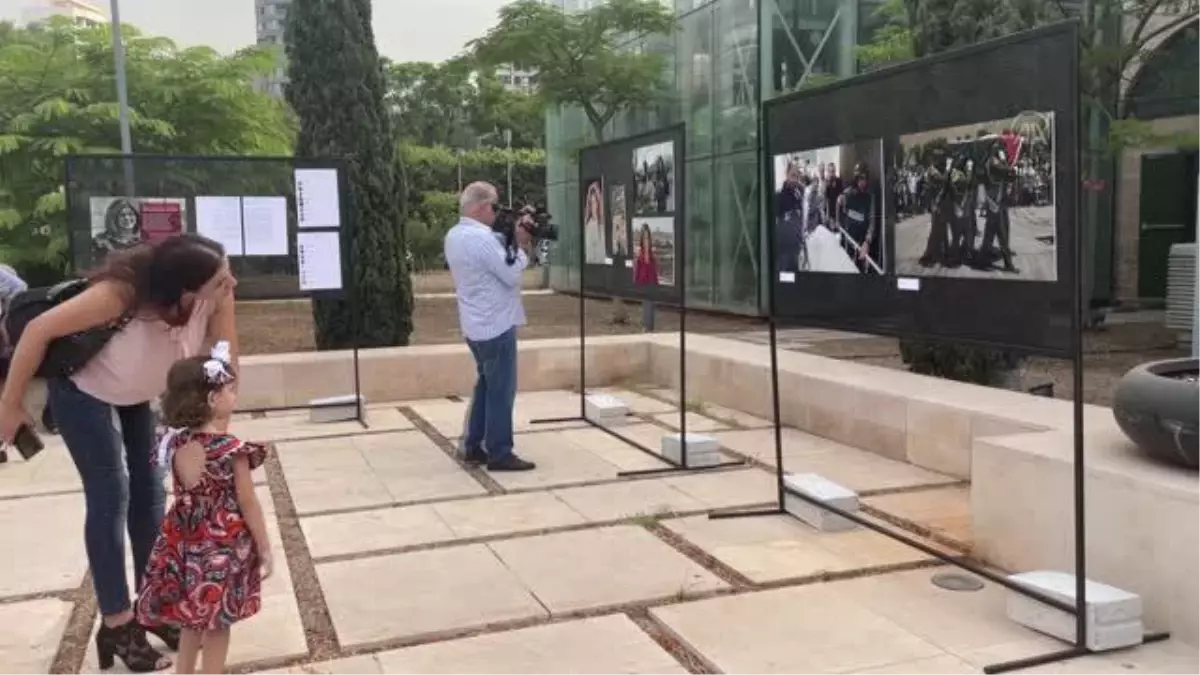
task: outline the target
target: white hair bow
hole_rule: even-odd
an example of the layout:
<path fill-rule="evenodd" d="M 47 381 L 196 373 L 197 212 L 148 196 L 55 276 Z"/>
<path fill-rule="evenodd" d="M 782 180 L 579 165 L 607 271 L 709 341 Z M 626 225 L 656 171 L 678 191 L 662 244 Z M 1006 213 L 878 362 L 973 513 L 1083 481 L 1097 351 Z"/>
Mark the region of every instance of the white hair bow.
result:
<path fill-rule="evenodd" d="M 230 342 L 226 341 L 218 341 L 212 348 L 209 359 L 204 364 L 204 370 L 206 379 L 209 383 L 218 385 L 227 383 L 234 379 L 228 368 L 231 356 Z"/>

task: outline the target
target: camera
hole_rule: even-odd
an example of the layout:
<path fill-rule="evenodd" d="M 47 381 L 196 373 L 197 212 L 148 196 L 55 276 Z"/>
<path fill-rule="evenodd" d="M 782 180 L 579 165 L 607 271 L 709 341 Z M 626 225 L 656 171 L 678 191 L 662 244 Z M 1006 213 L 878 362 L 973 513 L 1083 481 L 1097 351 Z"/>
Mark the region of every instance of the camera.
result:
<path fill-rule="evenodd" d="M 517 258 L 516 231 L 517 226 L 525 228 L 535 240 L 558 241 L 558 228 L 552 221 L 552 217 L 543 204 L 530 205 L 517 201 L 510 207 L 499 207 L 491 227 L 501 238 L 506 250 L 506 263 L 512 265 Z M 519 225 L 520 220 L 526 216 L 531 217 L 533 222 Z"/>

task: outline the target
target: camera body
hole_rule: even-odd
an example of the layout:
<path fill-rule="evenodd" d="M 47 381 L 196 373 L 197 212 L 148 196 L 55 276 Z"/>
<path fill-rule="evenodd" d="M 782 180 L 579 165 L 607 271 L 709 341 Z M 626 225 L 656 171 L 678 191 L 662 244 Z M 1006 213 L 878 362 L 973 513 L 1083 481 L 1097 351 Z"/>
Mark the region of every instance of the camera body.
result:
<path fill-rule="evenodd" d="M 558 241 L 558 228 L 552 221 L 552 216 L 542 204 L 530 205 L 517 201 L 510 207 L 502 207 L 496 212 L 496 217 L 491 226 L 494 232 L 499 235 L 506 250 L 506 263 L 512 265 L 516 260 L 518 248 L 516 241 L 516 227 L 524 227 L 535 240 Z M 519 224 L 524 216 L 532 217 L 533 223 Z"/>

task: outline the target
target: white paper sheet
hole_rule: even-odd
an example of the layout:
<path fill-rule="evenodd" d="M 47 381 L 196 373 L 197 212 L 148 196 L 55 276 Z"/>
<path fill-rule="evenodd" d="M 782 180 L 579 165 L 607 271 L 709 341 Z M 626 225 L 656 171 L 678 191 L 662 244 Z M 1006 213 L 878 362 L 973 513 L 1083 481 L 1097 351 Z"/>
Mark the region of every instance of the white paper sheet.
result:
<path fill-rule="evenodd" d="M 331 228 L 340 227 L 340 203 L 337 171 L 333 169 L 298 169 L 294 171 L 299 228 Z"/>
<path fill-rule="evenodd" d="M 287 256 L 289 252 L 288 240 L 287 203 L 286 197 L 244 197 L 242 201 L 242 220 L 244 228 L 244 253 L 248 256 Z"/>
<path fill-rule="evenodd" d="M 312 291 L 337 290 L 342 289 L 342 273 L 340 253 L 340 233 L 327 231 L 325 232 L 300 232 L 297 236 L 297 243 L 300 291 Z"/>
<path fill-rule="evenodd" d="M 197 233 L 221 244 L 225 248 L 227 256 L 239 256 L 244 255 L 242 232 L 242 222 L 241 199 L 237 197 L 211 196 L 196 196 L 195 201 Z"/>

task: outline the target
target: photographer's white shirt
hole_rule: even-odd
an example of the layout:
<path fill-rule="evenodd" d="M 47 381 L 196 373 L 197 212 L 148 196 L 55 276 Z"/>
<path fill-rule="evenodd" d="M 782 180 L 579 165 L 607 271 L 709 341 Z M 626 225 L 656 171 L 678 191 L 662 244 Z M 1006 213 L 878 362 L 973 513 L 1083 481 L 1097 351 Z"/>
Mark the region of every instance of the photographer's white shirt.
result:
<path fill-rule="evenodd" d="M 525 252 L 520 250 L 512 266 L 505 263 L 506 249 L 489 227 L 465 216 L 460 222 L 450 229 L 444 240 L 444 255 L 453 277 L 462 333 L 465 338 L 474 342 L 492 340 L 514 327 L 524 325 L 525 317 L 521 296 L 523 272 L 527 268 L 528 260 Z"/>

